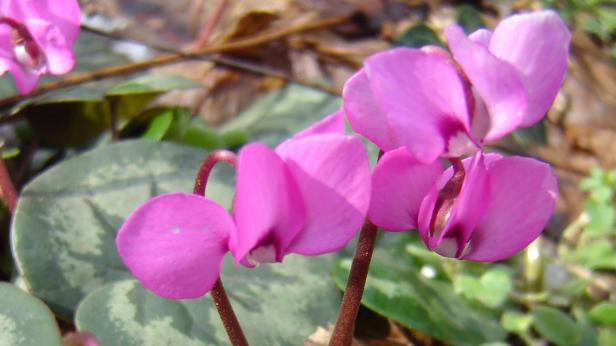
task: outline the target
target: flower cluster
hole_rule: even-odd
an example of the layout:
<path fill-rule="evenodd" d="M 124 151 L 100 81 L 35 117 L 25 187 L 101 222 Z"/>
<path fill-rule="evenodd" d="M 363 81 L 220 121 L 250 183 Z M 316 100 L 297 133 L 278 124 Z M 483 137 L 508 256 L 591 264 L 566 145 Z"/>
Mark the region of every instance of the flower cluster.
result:
<path fill-rule="evenodd" d="M 249 144 L 242 148 L 237 157 L 236 193 L 233 204 L 233 215 L 229 215 L 223 207 L 204 197 L 193 194 L 173 193 L 155 197 L 134 211 L 120 229 L 116 241 L 119 254 L 133 274 L 148 288 L 161 296 L 178 299 L 199 297 L 211 289 L 219 275 L 223 256 L 230 251 L 237 263 L 247 267 L 253 267 L 261 263 L 280 262 L 286 254 L 293 253 L 310 256 L 336 251 L 347 243 L 360 228 L 369 206 L 371 178 L 368 156 L 360 140 L 344 134 L 344 117 L 339 111 L 279 145 L 275 150 L 258 143 Z"/>
<path fill-rule="evenodd" d="M 480 261 L 495 261 L 509 257 L 524 248 L 542 232 L 554 208 L 558 185 L 548 165 L 530 158 L 510 157 L 482 153 L 483 142 L 496 140 L 518 128 L 533 125 L 542 118 L 550 107 L 565 77 L 570 33 L 558 15 L 551 11 L 535 13 L 512 16 L 500 23 L 493 32 L 481 28 L 467 37 L 459 26 L 450 26 L 445 33 L 451 53 L 437 47 L 418 49 L 399 48 L 376 54 L 368 59 L 364 67 L 347 82 L 343 93 L 345 110 L 353 129 L 371 140 L 385 152 L 374 171 L 369 219 L 385 230 L 397 231 L 417 228 L 427 247 L 445 256 Z M 438 157 L 448 158 L 453 166 L 444 172 Z M 467 154 L 474 155 L 462 161 L 460 157 Z"/>
<path fill-rule="evenodd" d="M 68 72 L 75 66 L 75 58 L 72 51 L 72 47 L 78 35 L 80 23 L 80 8 L 77 0 L 1 0 L 0 5 L 0 75 L 9 70 L 14 78 L 16 86 L 21 94 L 26 94 L 33 90 L 38 80 L 42 74 L 60 75 Z"/>
<path fill-rule="evenodd" d="M 565 76 L 570 35 L 562 20 L 552 11 L 513 16 L 505 20 L 492 32 L 482 29 L 467 37 L 459 27 L 451 26 L 445 34 L 451 52 L 434 46 L 418 49 L 398 48 L 375 54 L 346 84 L 343 93 L 343 111 L 333 114 L 272 149 L 259 143 L 248 144 L 240 150 L 237 159 L 236 191 L 231 215 L 215 202 L 194 194 L 174 193 L 153 198 L 133 212 L 116 236 L 119 254 L 133 274 L 147 287 L 161 296 L 173 298 L 191 298 L 201 296 L 213 286 L 219 275 L 223 256 L 230 251 L 237 264 L 249 267 L 268 262 L 280 262 L 286 254 L 293 253 L 310 256 L 336 251 L 353 237 L 367 215 L 372 223 L 388 231 L 417 230 L 428 248 L 444 256 L 477 261 L 497 261 L 510 256 L 524 248 L 542 232 L 555 206 L 557 182 L 548 165 L 530 158 L 512 157 L 483 153 L 483 144 L 500 138 L 519 127 L 531 126 L 543 117 L 551 105 Z M 344 134 L 344 114 L 354 130 L 376 144 L 384 153 L 371 174 L 367 154 L 359 139 Z M 449 160 L 452 167 L 444 168 L 440 158 Z"/>

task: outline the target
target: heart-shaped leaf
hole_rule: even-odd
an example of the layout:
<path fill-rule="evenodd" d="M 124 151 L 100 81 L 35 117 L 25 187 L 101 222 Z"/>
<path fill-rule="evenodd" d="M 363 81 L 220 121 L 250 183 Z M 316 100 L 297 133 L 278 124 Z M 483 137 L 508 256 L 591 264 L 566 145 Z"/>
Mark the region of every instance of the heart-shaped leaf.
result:
<path fill-rule="evenodd" d="M 0 282 L 0 345 L 13 346 L 28 346 L 32 345 L 43 346 L 56 346 L 60 344 L 60 333 L 54 317 L 52 313 L 44 303 L 38 299 L 29 295 L 25 292 L 11 284 Z"/>
<path fill-rule="evenodd" d="M 58 313 L 66 317 L 70 317 L 79 301 L 88 293 L 106 283 L 128 277 L 128 273 L 117 254 L 115 246 L 115 235 L 118 228 L 129 213 L 152 196 L 173 191 L 191 191 L 195 174 L 206 152 L 194 148 L 168 143 L 158 143 L 147 140 L 129 141 L 102 147 L 61 163 L 35 179 L 24 188 L 12 223 L 12 243 L 13 253 L 23 278 L 34 294 L 42 298 Z M 208 185 L 208 196 L 230 206 L 233 176 L 230 168 L 220 165 Z"/>

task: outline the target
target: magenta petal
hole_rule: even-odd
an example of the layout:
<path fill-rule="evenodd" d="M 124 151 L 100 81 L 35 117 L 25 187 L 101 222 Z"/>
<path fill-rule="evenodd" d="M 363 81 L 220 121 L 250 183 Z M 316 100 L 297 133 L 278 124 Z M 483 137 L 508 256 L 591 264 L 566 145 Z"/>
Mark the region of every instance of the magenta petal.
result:
<path fill-rule="evenodd" d="M 496 140 L 514 130 L 522 121 L 527 111 L 527 97 L 521 74 L 509 63 L 499 59 L 490 53 L 487 48 L 468 39 L 461 28 L 457 26 L 449 26 L 445 33 L 449 46 L 455 59 L 460 65 L 474 87 L 478 91 L 486 106 L 490 116 L 490 129 L 484 139 L 489 140 Z M 493 36 L 490 42 L 495 41 Z"/>
<path fill-rule="evenodd" d="M 301 191 L 306 209 L 307 220 L 304 229 L 291 244 L 287 251 L 306 255 L 317 255 L 334 251 L 346 245 L 361 227 L 368 209 L 370 196 L 370 179 L 371 171 L 367 152 L 358 138 L 337 134 L 328 134 L 308 137 L 294 142 L 284 148 L 276 150 L 285 161 Z"/>
<path fill-rule="evenodd" d="M 557 13 L 550 11 L 541 11 L 543 12 L 512 16 L 501 22 L 494 31 L 490 44 L 490 51 L 496 56 L 514 65 L 523 77 L 523 81 L 528 93 L 528 108 L 527 113 L 522 122 L 522 126 L 530 126 L 542 118 L 549 109 L 564 79 L 567 68 L 568 49 L 571 36 L 566 26 Z"/>
<path fill-rule="evenodd" d="M 23 67 L 19 64 L 11 60 L 4 60 L 4 62 L 8 68 L 14 78 L 15 84 L 20 94 L 24 95 L 29 93 L 35 88 L 40 76 L 37 72 L 32 71 Z"/>
<path fill-rule="evenodd" d="M 225 209 L 215 203 L 197 195 L 184 193 L 172 193 L 153 198 L 141 206 L 130 215 L 117 233 L 116 244 L 120 256 L 133 275 L 148 289 L 163 297 L 177 299 L 198 298 L 211 289 L 220 274 L 222 260 L 226 252 L 229 233 L 234 229 L 233 221 Z"/>
<path fill-rule="evenodd" d="M 430 54 L 417 49 L 397 48 L 374 55 L 367 60 L 365 69 L 374 97 L 388 117 L 389 125 L 396 139 L 407 147 L 412 156 L 423 162 L 431 162 L 447 149 L 449 137 L 457 137 L 460 132 L 464 135 L 470 130 L 466 98 L 463 84 L 455 68 L 447 59 L 437 54 Z M 383 121 L 375 117 L 375 121 Z"/>
<path fill-rule="evenodd" d="M 237 230 L 231 234 L 230 247 L 237 263 L 245 263 L 245 258 L 252 251 L 260 247 L 274 248 L 276 260 L 281 261 L 285 251 L 305 225 L 306 219 L 306 212 L 300 191 L 288 168 L 280 157 L 270 148 L 262 144 L 256 143 L 247 145 L 240 150 L 238 157 L 237 170 L 236 193 L 234 200 L 234 214 Z"/>
<path fill-rule="evenodd" d="M 344 134 L 345 130 L 344 119 L 344 112 L 340 110 L 336 112 L 325 117 L 311 126 L 295 134 L 290 138 L 286 140 L 277 146 L 276 151 L 283 150 L 285 146 L 294 141 L 314 135 L 325 134 L 329 133 Z"/>
<path fill-rule="evenodd" d="M 59 29 L 67 44 L 71 47 L 77 37 L 80 27 L 80 10 L 78 0 L 37 0 L 33 1 L 13 0 L 4 0 L 2 6 L 2 13 L 19 21 L 24 22 L 28 19 L 39 19 L 45 21 Z"/>
<path fill-rule="evenodd" d="M 489 46 L 492 35 L 492 31 L 485 29 L 479 29 L 469 35 L 469 39 L 474 42 L 488 48 Z"/>
<path fill-rule="evenodd" d="M 470 250 L 464 259 L 478 261 L 498 261 L 511 256 L 524 248 L 540 235 L 548 221 L 554 208 L 557 195 L 557 182 L 549 165 L 533 159 L 518 157 L 506 157 L 487 164 L 491 181 L 491 193 L 489 207 L 483 219 L 474 232 L 470 241 Z"/>
<path fill-rule="evenodd" d="M 454 236 L 459 243 L 460 251 L 463 249 L 477 225 L 485 214 L 489 205 L 490 191 L 490 177 L 485 162 L 483 152 L 479 152 L 472 157 L 463 161 L 466 169 L 464 181 L 460 192 L 451 211 L 451 215 L 448 223 L 437 242 L 439 242 L 445 238 Z M 448 169 L 452 172 L 452 168 Z"/>
<path fill-rule="evenodd" d="M 445 225 L 438 229 L 431 230 L 432 220 L 435 216 L 435 208 L 439 193 L 452 176 L 454 170 L 450 167 L 442 174 L 437 184 L 427 194 L 420 206 L 418 224 L 419 233 L 428 248 L 444 256 L 451 257 L 462 257 L 466 245 L 474 230 L 487 211 L 490 192 L 490 180 L 485 162 L 492 159 L 489 157 L 484 160 L 484 155 L 480 152 L 472 157 L 463 161 L 465 169 L 465 177 L 460 191 L 449 210 Z"/>
<path fill-rule="evenodd" d="M 45 21 L 37 19 L 27 19 L 26 24 L 29 31 L 38 45 L 44 51 L 48 72 L 55 75 L 64 74 L 72 70 L 75 64 L 75 58 L 72 51 L 65 38 L 60 31 L 58 27 L 51 24 Z"/>
<path fill-rule="evenodd" d="M 366 74 L 365 69 L 361 69 L 346 82 L 343 89 L 343 107 L 350 124 L 353 130 L 367 138 L 379 147 L 383 151 L 391 150 L 404 145 L 396 136 L 392 130 L 389 118 L 375 99 L 368 79 Z"/>
<path fill-rule="evenodd" d="M 400 231 L 412 229 L 417 227 L 417 220 L 421 202 L 426 195 L 433 187 L 442 172 L 443 168 L 439 160 L 429 164 L 421 164 L 409 154 L 405 147 L 385 153 L 377 163 L 372 178 L 372 192 L 369 213 L 370 220 L 379 227 L 389 231 Z"/>

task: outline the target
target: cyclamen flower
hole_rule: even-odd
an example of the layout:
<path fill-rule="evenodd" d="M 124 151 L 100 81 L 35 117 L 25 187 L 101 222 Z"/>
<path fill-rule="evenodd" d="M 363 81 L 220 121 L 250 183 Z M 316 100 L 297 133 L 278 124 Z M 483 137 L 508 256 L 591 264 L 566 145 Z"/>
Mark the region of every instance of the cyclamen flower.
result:
<path fill-rule="evenodd" d="M 547 223 L 554 208 L 557 195 L 557 183 L 549 165 L 533 159 L 520 157 L 503 157 L 497 154 L 484 154 L 480 151 L 471 158 L 455 161 L 453 166 L 444 171 L 440 161 L 425 164 L 416 160 L 405 147 L 385 153 L 377 164 L 372 179 L 372 194 L 369 218 L 376 225 L 388 231 L 399 231 L 417 228 L 421 237 L 428 248 L 444 256 L 477 261 L 496 261 L 509 257 L 521 250 L 538 237 Z"/>
<path fill-rule="evenodd" d="M 80 9 L 77 0 L 0 0 L 0 75 L 9 70 L 14 78 L 16 86 L 21 94 L 26 94 L 33 90 L 38 80 L 42 74 L 62 75 L 68 72 L 74 67 L 75 59 L 72 48 L 79 32 L 80 20 Z"/>
<path fill-rule="evenodd" d="M 259 143 L 249 144 L 240 150 L 237 161 L 236 193 L 233 204 L 233 216 L 229 215 L 221 206 L 202 196 L 184 193 L 172 193 L 153 198 L 133 212 L 119 230 L 116 241 L 119 254 L 134 276 L 146 287 L 161 296 L 175 299 L 196 298 L 209 291 L 219 276 L 224 255 L 230 250 L 237 263 L 250 267 L 269 262 L 281 262 L 286 254 L 293 253 L 310 256 L 332 252 L 344 246 L 358 231 L 368 210 L 370 194 L 370 166 L 366 151 L 359 139 L 344 134 L 343 116 L 341 112 L 330 116 L 279 145 L 275 150 Z"/>
<path fill-rule="evenodd" d="M 550 107 L 565 77 L 570 33 L 558 15 L 550 10 L 536 13 L 512 16 L 502 21 L 493 32 L 481 29 L 467 37 L 459 26 L 450 26 L 445 33 L 451 53 L 436 47 L 425 47 L 421 49 L 398 48 L 375 54 L 365 62 L 365 66 L 346 83 L 343 92 L 344 108 L 353 129 L 368 138 L 385 152 L 405 145 L 413 156 L 423 162 L 430 162 L 440 156 L 455 157 L 476 152 L 485 141 L 497 140 L 517 128 L 531 126 L 542 118 Z"/>

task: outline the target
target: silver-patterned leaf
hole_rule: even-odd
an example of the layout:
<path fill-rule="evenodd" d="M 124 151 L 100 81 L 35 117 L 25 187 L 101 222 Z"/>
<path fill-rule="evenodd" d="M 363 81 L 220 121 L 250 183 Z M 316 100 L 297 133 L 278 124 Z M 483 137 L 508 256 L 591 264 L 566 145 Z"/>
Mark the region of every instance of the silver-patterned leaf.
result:
<path fill-rule="evenodd" d="M 56 346 L 60 344 L 60 333 L 53 314 L 43 302 L 36 298 L 31 296 L 15 286 L 7 283 L 0 282 L 0 346 L 28 346 L 32 345 L 43 346 Z"/>
<path fill-rule="evenodd" d="M 115 246 L 115 234 L 125 217 L 133 210 L 152 196 L 173 191 L 191 191 L 194 177 L 205 151 L 174 144 L 143 141 L 128 141 L 102 147 L 65 161 L 49 170 L 26 186 L 19 200 L 12 226 L 12 241 L 13 253 L 24 281 L 34 294 L 45 300 L 55 312 L 63 316 L 70 317 L 78 303 L 86 294 L 107 283 L 130 276 L 117 254 Z M 208 185 L 208 196 L 228 206 L 231 198 L 233 173 L 222 164 Z"/>

